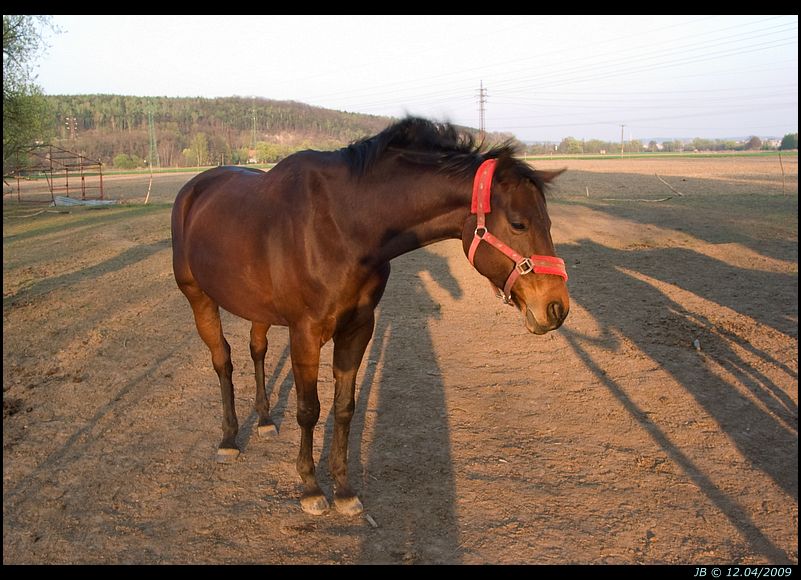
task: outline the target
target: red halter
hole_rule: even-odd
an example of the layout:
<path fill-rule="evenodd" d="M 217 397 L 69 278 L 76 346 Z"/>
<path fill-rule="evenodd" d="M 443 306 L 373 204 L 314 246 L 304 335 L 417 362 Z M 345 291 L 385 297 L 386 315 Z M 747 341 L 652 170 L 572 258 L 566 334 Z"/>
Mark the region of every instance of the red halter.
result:
<path fill-rule="evenodd" d="M 527 258 L 521 255 L 489 232 L 485 224 L 485 214 L 491 212 L 490 201 L 492 180 L 497 160 L 489 159 L 482 163 L 475 175 L 471 208 L 471 213 L 477 214 L 477 224 L 473 240 L 468 253 L 468 259 L 475 268 L 474 259 L 477 248 L 481 242 L 485 241 L 500 251 L 514 262 L 515 266 L 507 279 L 503 289 L 503 298 L 508 304 L 511 300 L 511 292 L 512 288 L 519 277 L 532 272 L 536 274 L 549 274 L 559 276 L 567 281 L 568 277 L 563 260 L 555 256 L 533 255 Z"/>

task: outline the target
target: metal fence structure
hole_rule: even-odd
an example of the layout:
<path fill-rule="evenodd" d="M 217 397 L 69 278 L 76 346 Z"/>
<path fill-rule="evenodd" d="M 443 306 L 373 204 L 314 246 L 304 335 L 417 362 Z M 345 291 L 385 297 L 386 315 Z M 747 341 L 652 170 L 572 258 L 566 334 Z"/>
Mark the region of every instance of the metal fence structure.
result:
<path fill-rule="evenodd" d="M 30 146 L 21 157 L 23 161 L 4 172 L 3 180 L 11 188 L 10 195 L 15 194 L 12 182 L 16 182 L 17 201 L 22 201 L 23 188 L 27 201 L 40 201 L 41 194 L 48 192 L 53 203 L 57 194 L 69 197 L 80 195 L 80 200 L 95 199 L 104 200 L 102 162 L 51 144 L 43 144 Z M 35 185 L 44 181 L 47 185 L 47 189 Z M 26 187 L 21 187 L 24 179 Z"/>

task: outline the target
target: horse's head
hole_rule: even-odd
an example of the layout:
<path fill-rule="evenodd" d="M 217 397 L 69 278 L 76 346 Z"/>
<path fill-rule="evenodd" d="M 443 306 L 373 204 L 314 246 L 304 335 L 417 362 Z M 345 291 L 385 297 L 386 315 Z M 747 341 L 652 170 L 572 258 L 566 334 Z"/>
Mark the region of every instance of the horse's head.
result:
<path fill-rule="evenodd" d="M 477 215 L 467 220 L 462 235 L 464 250 L 474 267 L 502 291 L 506 301 L 518 307 L 523 314 L 526 328 L 534 334 L 544 334 L 561 326 L 569 311 L 569 298 L 566 286 L 567 276 L 563 261 L 555 256 L 544 192 L 545 186 L 565 170 L 552 172 L 534 170 L 529 166 L 511 158 L 486 160 L 477 171 L 474 182 L 472 212 Z"/>

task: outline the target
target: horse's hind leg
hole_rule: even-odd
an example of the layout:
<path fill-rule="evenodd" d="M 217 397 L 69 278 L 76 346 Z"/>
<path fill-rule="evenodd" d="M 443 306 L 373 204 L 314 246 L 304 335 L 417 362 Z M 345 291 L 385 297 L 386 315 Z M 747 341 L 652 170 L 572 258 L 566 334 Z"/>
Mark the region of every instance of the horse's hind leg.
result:
<path fill-rule="evenodd" d="M 250 351 L 254 363 L 256 390 L 255 408 L 259 416 L 257 431 L 260 437 L 268 437 L 277 435 L 277 428 L 270 416 L 270 409 L 269 400 L 266 395 L 265 384 L 264 361 L 268 346 L 267 333 L 270 326 L 266 324 L 253 322 L 251 327 L 250 340 Z"/>
<path fill-rule="evenodd" d="M 236 444 L 236 437 L 238 433 L 238 423 L 235 410 L 232 376 L 233 370 L 230 353 L 230 347 L 223 334 L 218 305 L 204 292 L 195 286 L 191 285 L 182 285 L 181 289 L 187 297 L 192 308 L 198 333 L 211 352 L 213 366 L 218 376 L 221 390 L 223 409 L 223 419 L 222 423 L 223 439 L 219 445 L 216 458 L 217 462 L 224 463 L 231 462 L 237 458 L 240 452 Z"/>

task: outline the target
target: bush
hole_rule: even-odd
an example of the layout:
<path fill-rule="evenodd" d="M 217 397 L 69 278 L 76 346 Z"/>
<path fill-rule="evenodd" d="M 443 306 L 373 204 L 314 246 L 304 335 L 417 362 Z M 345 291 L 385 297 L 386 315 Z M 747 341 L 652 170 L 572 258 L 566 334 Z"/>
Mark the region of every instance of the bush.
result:
<path fill-rule="evenodd" d="M 258 142 L 256 145 L 256 157 L 258 163 L 273 163 L 279 161 L 298 150 L 298 148 L 286 145 L 266 142 Z"/>
<path fill-rule="evenodd" d="M 124 153 L 116 155 L 113 159 L 113 164 L 115 168 L 122 169 L 133 169 L 139 167 L 142 163 L 135 157 Z"/>

